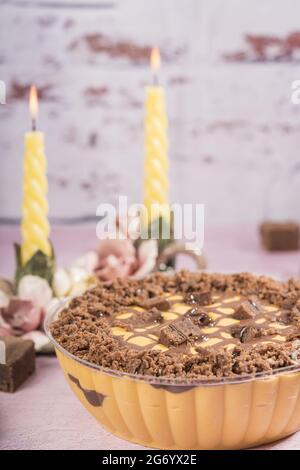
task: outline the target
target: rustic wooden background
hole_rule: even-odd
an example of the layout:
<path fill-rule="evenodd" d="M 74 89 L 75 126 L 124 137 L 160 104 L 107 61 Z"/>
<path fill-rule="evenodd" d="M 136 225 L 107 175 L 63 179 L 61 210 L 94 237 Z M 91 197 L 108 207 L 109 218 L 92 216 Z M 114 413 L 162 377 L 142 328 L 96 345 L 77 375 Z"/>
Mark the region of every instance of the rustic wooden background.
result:
<path fill-rule="evenodd" d="M 132 202 L 139 202 L 142 196 L 143 149 L 143 113 L 144 87 L 150 80 L 148 62 L 151 45 L 159 45 L 162 51 L 163 63 L 160 80 L 166 86 L 170 124 L 170 146 L 172 201 L 206 203 L 206 221 L 223 224 L 228 223 L 259 222 L 268 210 L 268 201 L 272 200 L 276 208 L 289 197 L 289 217 L 300 217 L 300 107 L 291 103 L 291 82 L 300 78 L 300 2 L 296 0 L 179 0 L 25 1 L 0 1 L 0 78 L 7 84 L 7 105 L 0 105 L 0 220 L 16 220 L 20 215 L 23 134 L 29 127 L 27 104 L 28 87 L 34 81 L 39 88 L 41 97 L 39 127 L 46 133 L 49 174 L 51 217 L 69 219 L 94 216 L 96 207 L 101 202 L 115 202 L 118 194 L 128 194 Z"/>

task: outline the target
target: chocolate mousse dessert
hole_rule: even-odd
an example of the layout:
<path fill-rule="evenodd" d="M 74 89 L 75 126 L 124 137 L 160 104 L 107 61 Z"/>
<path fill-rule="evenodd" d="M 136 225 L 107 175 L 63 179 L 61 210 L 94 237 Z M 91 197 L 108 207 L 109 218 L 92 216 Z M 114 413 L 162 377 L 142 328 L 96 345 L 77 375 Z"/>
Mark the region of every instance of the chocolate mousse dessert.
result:
<path fill-rule="evenodd" d="M 51 333 L 60 346 L 76 357 L 110 370 L 145 376 L 196 379 L 207 379 L 250 375 L 261 372 L 266 373 L 289 366 L 300 365 L 300 282 L 295 280 L 283 283 L 264 277 L 256 277 L 248 273 L 229 275 L 194 273 L 182 271 L 172 275 L 155 273 L 142 280 L 117 280 L 109 284 L 100 284 L 78 297 L 71 300 L 51 326 Z"/>

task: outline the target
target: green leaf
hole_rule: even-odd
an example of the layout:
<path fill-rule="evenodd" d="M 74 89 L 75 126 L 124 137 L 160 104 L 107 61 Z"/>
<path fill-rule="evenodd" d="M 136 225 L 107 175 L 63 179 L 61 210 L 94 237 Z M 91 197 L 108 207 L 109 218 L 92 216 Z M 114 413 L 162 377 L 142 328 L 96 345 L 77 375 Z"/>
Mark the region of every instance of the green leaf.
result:
<path fill-rule="evenodd" d="M 156 219 L 146 227 L 142 228 L 140 239 L 136 240 L 135 245 L 137 250 L 142 241 L 146 239 L 153 239 L 157 240 L 158 248 L 158 256 L 162 253 L 168 245 L 174 241 L 174 216 L 172 211 L 169 220 L 161 216 Z M 171 267 L 174 268 L 175 262 L 175 258 L 167 261 L 166 265 L 162 267 L 162 270 L 166 270 Z"/>
<path fill-rule="evenodd" d="M 15 277 L 16 285 L 18 285 L 22 277 L 26 275 L 33 275 L 38 276 L 47 280 L 50 286 L 52 285 L 53 278 L 55 267 L 55 257 L 53 247 L 51 244 L 51 256 L 49 257 L 39 250 L 32 256 L 24 266 L 22 266 L 21 253 L 21 246 L 17 244 L 14 244 L 15 248 L 16 264 L 16 270 Z"/>

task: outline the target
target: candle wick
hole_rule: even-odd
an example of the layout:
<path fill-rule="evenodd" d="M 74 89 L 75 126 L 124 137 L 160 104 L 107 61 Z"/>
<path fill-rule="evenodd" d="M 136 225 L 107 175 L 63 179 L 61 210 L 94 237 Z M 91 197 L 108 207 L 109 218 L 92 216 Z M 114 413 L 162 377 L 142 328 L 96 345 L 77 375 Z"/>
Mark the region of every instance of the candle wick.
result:
<path fill-rule="evenodd" d="M 32 119 L 32 130 L 33 132 L 36 131 L 36 119 Z"/>

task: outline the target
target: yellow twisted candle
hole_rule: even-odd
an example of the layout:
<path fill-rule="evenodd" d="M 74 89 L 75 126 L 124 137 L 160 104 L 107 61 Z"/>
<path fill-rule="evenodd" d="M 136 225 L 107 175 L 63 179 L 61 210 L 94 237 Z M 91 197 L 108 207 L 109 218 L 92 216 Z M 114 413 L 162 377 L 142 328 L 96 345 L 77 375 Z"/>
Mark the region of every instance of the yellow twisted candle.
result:
<path fill-rule="evenodd" d="M 144 204 L 147 210 L 148 218 L 149 223 L 159 216 L 169 217 L 170 212 L 168 201 L 169 186 L 168 177 L 169 164 L 168 159 L 168 149 L 167 130 L 168 124 L 166 110 L 164 89 L 156 84 L 146 88 L 145 121 L 145 165 L 144 188 Z M 155 72 L 158 69 L 160 60 L 158 48 L 154 48 L 151 57 L 151 65 Z"/>
<path fill-rule="evenodd" d="M 32 87 L 30 94 L 30 106 L 33 122 L 33 131 L 25 134 L 24 174 L 23 179 L 23 199 L 21 228 L 22 238 L 22 245 L 21 252 L 23 265 L 39 250 L 43 252 L 46 256 L 51 256 L 51 246 L 49 242 L 49 238 L 50 228 L 47 216 L 48 212 L 46 168 L 47 164 L 44 149 L 44 138 L 43 133 L 35 131 L 35 121 L 37 113 L 37 99 L 35 87 Z"/>

